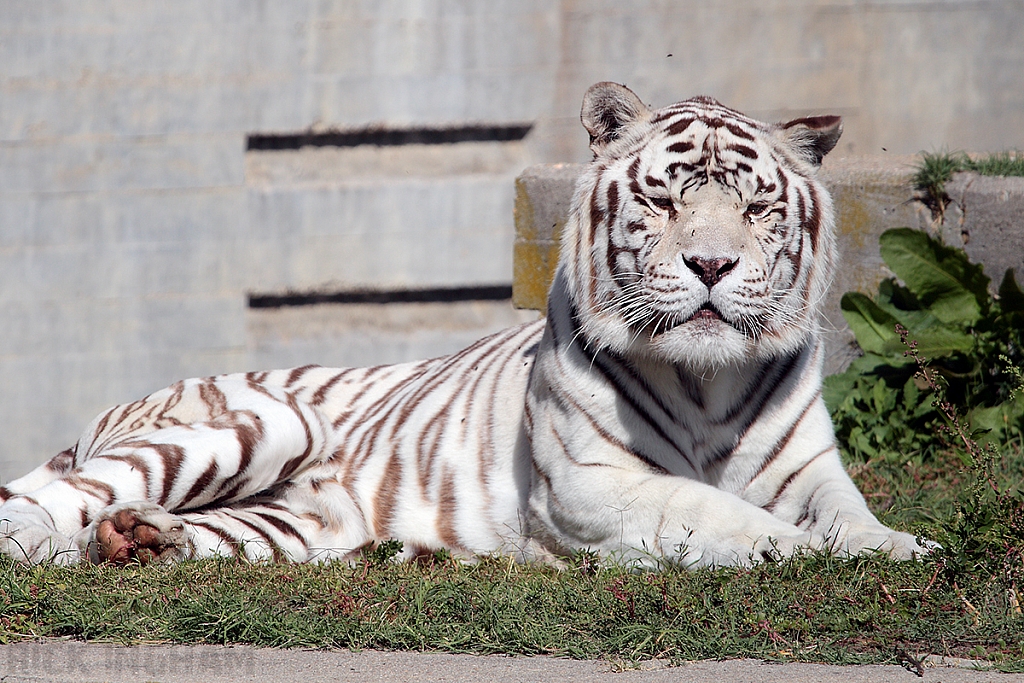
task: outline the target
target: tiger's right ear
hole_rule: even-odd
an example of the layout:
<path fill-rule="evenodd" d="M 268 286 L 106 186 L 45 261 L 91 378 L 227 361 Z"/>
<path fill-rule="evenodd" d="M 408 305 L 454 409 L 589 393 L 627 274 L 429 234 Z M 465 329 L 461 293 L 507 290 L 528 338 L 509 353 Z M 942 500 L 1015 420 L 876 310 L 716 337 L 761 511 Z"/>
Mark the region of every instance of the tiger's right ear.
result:
<path fill-rule="evenodd" d="M 820 166 L 825 155 L 829 153 L 836 145 L 843 131 L 842 119 L 837 116 L 816 116 L 793 120 L 779 125 L 782 136 L 803 156 L 816 167 Z"/>
<path fill-rule="evenodd" d="M 600 82 L 591 86 L 584 95 L 581 113 L 581 121 L 590 135 L 590 147 L 596 157 L 612 141 L 620 137 L 623 128 L 631 124 L 649 118 L 651 111 L 631 90 L 620 84 L 609 82 Z"/>

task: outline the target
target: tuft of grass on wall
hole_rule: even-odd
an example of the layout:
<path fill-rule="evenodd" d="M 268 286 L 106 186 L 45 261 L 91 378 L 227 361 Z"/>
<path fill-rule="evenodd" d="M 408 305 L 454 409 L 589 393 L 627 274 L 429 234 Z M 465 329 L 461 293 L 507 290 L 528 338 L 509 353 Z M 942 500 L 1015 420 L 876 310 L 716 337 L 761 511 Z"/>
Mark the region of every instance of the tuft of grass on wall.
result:
<path fill-rule="evenodd" d="M 914 177 L 914 184 L 923 195 L 925 201 L 933 210 L 942 211 L 948 203 L 949 199 L 945 192 L 945 185 L 955 172 L 971 171 L 990 176 L 1024 176 L 1024 151 L 1007 151 L 1000 153 L 973 158 L 962 152 L 950 152 L 922 153 L 922 158 Z"/>

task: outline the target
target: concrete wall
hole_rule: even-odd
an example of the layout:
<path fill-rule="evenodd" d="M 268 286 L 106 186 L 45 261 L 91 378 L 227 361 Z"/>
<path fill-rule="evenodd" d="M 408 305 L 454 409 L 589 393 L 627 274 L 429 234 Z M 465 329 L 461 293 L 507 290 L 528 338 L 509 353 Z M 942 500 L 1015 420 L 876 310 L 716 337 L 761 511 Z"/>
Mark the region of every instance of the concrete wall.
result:
<path fill-rule="evenodd" d="M 19 474 L 70 443 L 95 412 L 187 376 L 296 362 L 296 348 L 312 362 L 368 362 L 365 349 L 346 356 L 320 331 L 315 343 L 276 336 L 274 321 L 246 309 L 246 294 L 287 290 L 414 287 L 497 283 L 511 281 L 513 178 L 530 163 L 585 160 L 587 142 L 576 118 L 583 90 L 597 79 L 625 82 L 655 105 L 703 92 L 755 115 L 779 119 L 828 109 L 848 118 L 842 151 L 907 153 L 942 147 L 980 150 L 1024 147 L 1024 5 L 1021 0 L 923 2 L 739 1 L 587 2 L 403 0 L 261 2 L 257 0 L 105 1 L 7 0 L 0 4 L 0 380 L 0 481 Z M 246 135 L 307 130 L 462 126 L 533 125 L 523 141 L 245 153 Z M 440 352 L 442 347 L 395 332 L 381 358 Z M 480 317 L 479 333 L 516 318 L 509 312 Z M 327 328 L 295 323 L 288 330 Z"/>

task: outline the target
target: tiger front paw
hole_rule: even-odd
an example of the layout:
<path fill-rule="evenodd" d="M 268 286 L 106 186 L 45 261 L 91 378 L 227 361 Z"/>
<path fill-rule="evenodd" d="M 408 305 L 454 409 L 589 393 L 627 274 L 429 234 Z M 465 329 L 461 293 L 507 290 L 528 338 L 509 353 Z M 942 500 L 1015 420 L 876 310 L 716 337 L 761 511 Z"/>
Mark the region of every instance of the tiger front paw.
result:
<path fill-rule="evenodd" d="M 179 561 L 187 557 L 191 547 L 190 536 L 181 518 L 168 512 L 162 507 L 152 503 L 139 501 L 115 505 L 104 509 L 83 532 L 88 557 L 94 564 L 109 563 L 121 565 L 133 562 L 144 564 L 151 562 L 170 562 Z"/>
<path fill-rule="evenodd" d="M 881 525 L 869 525 L 851 524 L 833 545 L 833 554 L 851 557 L 858 555 L 878 553 L 886 555 L 893 559 L 902 561 L 911 560 L 919 560 L 940 546 L 932 541 L 923 540 L 919 542 L 917 538 L 910 534 L 893 530 Z"/>
<path fill-rule="evenodd" d="M 819 549 L 823 539 L 810 533 L 798 530 L 794 526 L 795 531 L 777 530 L 775 534 L 765 534 L 755 537 L 751 534 L 741 534 L 719 538 L 705 545 L 703 551 L 698 554 L 693 552 L 696 548 L 690 548 L 684 557 L 690 567 L 705 567 L 742 566 L 747 567 L 767 561 L 772 562 Z"/>

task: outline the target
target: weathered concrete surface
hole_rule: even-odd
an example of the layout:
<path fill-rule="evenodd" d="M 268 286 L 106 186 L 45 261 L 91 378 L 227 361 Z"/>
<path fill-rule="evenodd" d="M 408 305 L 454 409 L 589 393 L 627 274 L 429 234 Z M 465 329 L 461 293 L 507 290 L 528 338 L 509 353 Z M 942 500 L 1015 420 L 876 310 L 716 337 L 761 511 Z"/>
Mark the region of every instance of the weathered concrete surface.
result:
<path fill-rule="evenodd" d="M 314 681 L 405 683 L 474 681 L 480 683 L 560 683 L 564 681 L 604 683 L 886 683 L 897 681 L 931 681 L 935 683 L 1022 683 L 1024 676 L 942 666 L 928 667 L 921 678 L 899 666 L 840 666 L 765 663 L 753 660 L 705 661 L 670 668 L 653 661 L 637 669 L 617 670 L 608 662 L 580 661 L 542 657 L 481 656 L 407 652 L 282 650 L 209 646 L 145 646 L 127 647 L 59 641 L 0 645 L 0 678 L 7 683 L 52 683 L 75 682 L 140 683 L 147 680 L 165 683 L 308 683 Z"/>
<path fill-rule="evenodd" d="M 946 207 L 942 228 L 948 242 L 961 244 L 972 259 L 985 264 L 987 273 L 997 286 L 1007 269 L 1014 269 L 1018 285 L 1024 277 L 1024 179 L 980 176 L 972 173 L 958 173 L 945 187 L 952 203 Z"/>
<path fill-rule="evenodd" d="M 838 271 L 825 304 L 826 372 L 840 371 L 853 356 L 852 337 L 838 307 L 844 292 L 855 290 L 871 293 L 883 277 L 890 276 L 879 253 L 878 238 L 886 229 L 907 226 L 943 235 L 948 243 L 964 247 L 971 258 L 983 264 L 996 287 L 1008 267 L 1014 269 L 1019 283 L 1024 272 L 1024 178 L 991 178 L 959 173 L 946 189 L 952 200 L 943 217 L 936 217 L 918 198 L 912 182 L 914 157 L 885 156 L 881 157 L 826 158 L 820 177 L 833 195 L 837 217 L 837 232 L 840 255 Z M 584 165 L 555 165 L 530 167 L 517 179 L 514 302 L 520 307 L 544 310 L 550 275 L 556 262 L 560 232 L 567 217 L 574 179 L 582 172 Z"/>
<path fill-rule="evenodd" d="M 575 184 L 584 166 L 579 164 L 552 164 L 527 168 L 515 181 L 516 189 L 514 211 L 515 231 L 513 281 L 513 302 L 518 308 L 544 310 L 548 287 L 553 277 L 557 261 L 560 235 L 568 217 Z"/>
<path fill-rule="evenodd" d="M 505 301 L 471 301 L 450 303 L 317 305 L 308 307 L 275 309 L 250 309 L 246 314 L 248 356 L 254 367 L 290 367 L 311 363 L 335 367 L 355 367 L 405 362 L 413 358 L 438 357 L 466 347 L 484 336 L 517 324 L 534 320 L 540 315 L 535 311 L 514 309 Z"/>
<path fill-rule="evenodd" d="M 625 82 L 659 106 L 688 95 L 709 94 L 748 113 L 779 117 L 827 108 L 847 117 L 844 153 L 910 152 L 941 147 L 978 150 L 1024 146 L 1023 3 L 1019 0 L 954 0 L 940 3 L 822 0 L 621 3 L 608 0 L 586 3 L 498 0 L 489 2 L 273 3 L 186 0 L 170 6 L 156 0 L 49 2 L 10 0 L 0 5 L 0 141 L 84 139 L 94 135 L 147 136 L 202 132 L 295 131 L 313 126 L 341 128 L 487 122 L 538 122 L 538 161 L 582 160 L 587 145 L 575 119 L 583 89 L 599 79 Z"/>
<path fill-rule="evenodd" d="M 554 3 L 539 0 L 338 2 L 8 0 L 0 3 L 0 417 L 0 481 L 7 481 L 72 443 L 84 425 L 106 405 L 131 400 L 180 378 L 292 362 L 284 345 L 278 358 L 248 338 L 246 294 L 308 289 L 457 286 L 506 282 L 512 278 L 512 180 L 529 163 L 586 160 L 588 140 L 577 119 L 582 93 L 595 80 L 623 81 L 656 106 L 703 92 L 760 118 L 777 119 L 832 111 L 847 121 L 839 153 L 1024 147 L 1024 0 L 913 2 L 826 0 L 757 0 Z M 311 130 L 463 126 L 533 125 L 525 139 L 518 142 L 246 153 L 246 135 Z M 397 338 L 379 347 L 433 353 Z"/>

